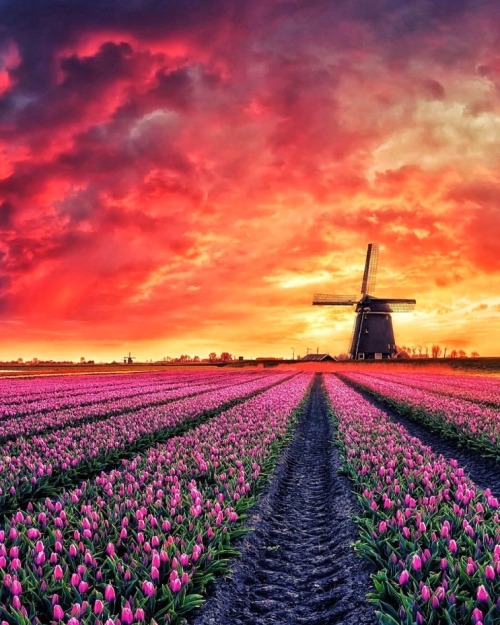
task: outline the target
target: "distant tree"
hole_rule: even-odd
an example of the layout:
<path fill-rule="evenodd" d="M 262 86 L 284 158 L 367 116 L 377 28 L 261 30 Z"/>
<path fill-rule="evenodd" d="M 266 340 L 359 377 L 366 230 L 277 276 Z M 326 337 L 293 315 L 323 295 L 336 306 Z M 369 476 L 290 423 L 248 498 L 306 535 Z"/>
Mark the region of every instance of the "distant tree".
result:
<path fill-rule="evenodd" d="M 450 352 L 449 357 L 452 358 L 458 358 L 458 351 L 455 349 L 454 349 Z"/>
<path fill-rule="evenodd" d="M 349 354 L 345 353 L 341 353 L 337 355 L 337 360 L 342 361 L 350 360 L 349 359 Z"/>
<path fill-rule="evenodd" d="M 467 357 L 467 353 L 463 350 L 462 349 L 458 351 L 458 357 L 461 358 L 465 358 Z"/>
<path fill-rule="evenodd" d="M 477 358 L 479 357 L 479 353 L 476 351 L 472 351 L 471 354 L 471 358 Z"/>
<path fill-rule="evenodd" d="M 209 355 L 209 361 L 211 362 L 215 362 L 217 359 L 217 354 L 215 352 L 211 352 Z"/>
<path fill-rule="evenodd" d="M 437 359 L 441 355 L 442 351 L 441 347 L 439 345 L 435 344 L 433 344 L 431 348 L 431 354 L 432 358 Z"/>
<path fill-rule="evenodd" d="M 200 360 L 199 356 L 196 356 L 196 354 L 193 358 L 193 362 L 200 362 Z"/>
<path fill-rule="evenodd" d="M 396 346 L 396 358 L 411 358 L 411 354 L 412 352 L 411 348 L 406 346 L 402 346 L 400 347 Z"/>
<path fill-rule="evenodd" d="M 230 353 L 226 352 L 222 352 L 220 358 L 221 361 L 226 362 L 230 361 L 232 360 L 232 356 Z"/>

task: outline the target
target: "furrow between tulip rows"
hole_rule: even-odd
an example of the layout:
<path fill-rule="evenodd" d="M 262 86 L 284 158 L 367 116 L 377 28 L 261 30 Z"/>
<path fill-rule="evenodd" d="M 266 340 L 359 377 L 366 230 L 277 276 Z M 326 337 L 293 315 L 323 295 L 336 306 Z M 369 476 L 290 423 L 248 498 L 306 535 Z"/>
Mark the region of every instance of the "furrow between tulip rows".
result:
<path fill-rule="evenodd" d="M 430 374 L 420 373 L 416 374 L 408 373 L 395 373 L 389 374 L 377 373 L 374 377 L 400 384 L 409 387 L 473 402 L 495 407 L 500 407 L 500 380 L 496 378 L 481 376 Z"/>
<path fill-rule="evenodd" d="M 467 401 L 435 394 L 401 384 L 397 384 L 387 380 L 356 373 L 341 373 L 340 377 L 353 384 L 360 389 L 368 392 L 385 404 L 411 419 L 424 424 L 432 430 L 442 435 L 461 442 L 485 455 L 490 456 L 500 462 L 500 410 Z"/>
<path fill-rule="evenodd" d="M 109 398 L 107 393 L 104 397 L 96 388 L 93 394 L 92 402 L 85 402 L 82 406 L 77 405 L 64 409 L 57 405 L 52 409 L 26 415 L 7 418 L 0 420 L 0 444 L 13 440 L 21 436 L 27 437 L 43 433 L 53 432 L 68 426 L 94 422 L 127 413 L 134 412 L 145 407 L 158 407 L 178 399 L 191 397 L 202 393 L 216 389 L 220 390 L 233 385 L 254 381 L 260 376 L 248 375 L 233 378 L 227 375 L 203 384 L 200 378 L 196 384 L 196 378 L 180 386 L 176 384 L 171 388 L 166 388 L 160 383 L 157 388 L 147 390 L 141 393 L 123 394 L 119 397 Z"/>
<path fill-rule="evenodd" d="M 147 406 L 132 412 L 70 427 L 29 438 L 20 437 L 0 445 L 0 513 L 5 514 L 33 499 L 53 495 L 62 487 L 67 487 L 91 474 L 109 468 L 156 443 L 195 425 L 221 411 L 287 379 L 285 374 L 276 373 L 227 387 L 219 387 L 206 392 L 158 406 Z"/>
<path fill-rule="evenodd" d="M 333 417 L 337 422 L 346 473 L 354 482 L 362 512 L 358 520 L 361 539 L 356 545 L 357 550 L 371 560 L 379 570 L 373 577 L 375 592 L 368 597 L 377 607 L 381 623 L 411 625 L 446 623 L 460 625 L 497 623 L 500 615 L 500 530 L 499 503 L 489 490 L 479 490 L 455 460 L 448 461 L 434 454 L 416 438 L 410 436 L 403 427 L 393 422 L 384 411 L 377 408 L 335 376 L 327 376 L 325 382 Z"/>
<path fill-rule="evenodd" d="M 57 622 L 73 625 L 92 625 L 166 622 L 175 623 L 179 615 L 202 603 L 200 594 L 218 571 L 226 570 L 228 555 L 232 553 L 231 540 L 242 534 L 241 520 L 263 482 L 263 474 L 270 471 L 285 440 L 310 384 L 312 374 L 302 373 L 286 380 L 214 417 L 211 421 L 154 447 L 131 460 L 123 460 L 121 468 L 104 473 L 72 490 L 64 492 L 58 499 L 30 504 L 27 511 L 14 514 L 0 531 L 0 568 L 3 572 L 3 583 L 0 587 L 0 618 L 9 623 L 39 624 Z"/>

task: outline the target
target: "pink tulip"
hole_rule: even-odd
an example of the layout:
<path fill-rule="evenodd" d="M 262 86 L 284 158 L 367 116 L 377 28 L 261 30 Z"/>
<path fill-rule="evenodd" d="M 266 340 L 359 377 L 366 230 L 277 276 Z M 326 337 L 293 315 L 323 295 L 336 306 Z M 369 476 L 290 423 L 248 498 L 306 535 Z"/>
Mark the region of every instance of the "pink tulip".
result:
<path fill-rule="evenodd" d="M 62 568 L 59 564 L 57 564 L 54 569 L 53 575 L 54 579 L 59 580 L 61 580 L 64 576 L 64 574 Z"/>
<path fill-rule="evenodd" d="M 15 596 L 21 595 L 22 593 L 22 588 L 21 584 L 17 579 L 13 579 L 10 589 L 11 594 Z"/>
<path fill-rule="evenodd" d="M 53 607 L 53 618 L 58 621 L 62 620 L 64 617 L 64 612 L 60 605 L 56 603 Z"/>
<path fill-rule="evenodd" d="M 399 577 L 399 584 L 401 585 L 405 585 L 409 580 L 409 574 L 407 570 L 405 568 L 401 573 Z"/>
<path fill-rule="evenodd" d="M 424 601 L 429 601 L 431 594 L 429 589 L 427 585 L 424 585 L 421 590 L 421 596 Z"/>
<path fill-rule="evenodd" d="M 155 592 L 155 588 L 154 584 L 150 581 L 149 580 L 145 580 L 142 584 L 142 588 L 143 592 L 146 596 L 152 596 Z"/>
<path fill-rule="evenodd" d="M 126 625 L 129 625 L 133 623 L 134 617 L 132 612 L 130 608 L 125 606 L 122 610 L 121 615 L 121 622 Z"/>
<path fill-rule="evenodd" d="M 487 565 L 485 568 L 485 578 L 490 581 L 492 581 L 494 580 L 496 575 L 495 572 L 494 568 L 490 565 Z"/>
<path fill-rule="evenodd" d="M 418 571 L 422 568 L 422 561 L 419 555 L 415 553 L 412 559 L 412 566 L 413 570 Z"/>
<path fill-rule="evenodd" d="M 107 602 L 111 602 L 115 600 L 116 598 L 116 594 L 114 589 L 112 585 L 108 584 L 105 589 L 104 596 L 104 597 Z"/>
<path fill-rule="evenodd" d="M 480 585 L 477 590 L 477 600 L 480 602 L 487 602 L 489 598 L 488 592 L 484 586 L 485 585 Z"/>
<path fill-rule="evenodd" d="M 97 599 L 96 599 L 93 610 L 95 615 L 98 615 L 102 613 L 104 609 L 104 606 L 101 600 Z"/>

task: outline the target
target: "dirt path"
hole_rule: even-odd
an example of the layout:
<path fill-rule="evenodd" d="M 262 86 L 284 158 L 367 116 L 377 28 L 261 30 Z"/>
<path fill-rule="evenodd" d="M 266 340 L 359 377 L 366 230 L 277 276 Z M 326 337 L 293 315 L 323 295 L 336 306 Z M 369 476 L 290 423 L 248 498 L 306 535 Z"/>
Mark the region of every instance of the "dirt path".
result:
<path fill-rule="evenodd" d="M 235 561 L 232 577 L 218 581 L 213 595 L 196 618 L 189 621 L 194 625 L 331 625 L 337 623 L 359 625 L 378 623 L 372 607 L 366 603 L 365 594 L 371 590 L 369 582 L 369 566 L 352 551 L 351 543 L 358 538 L 352 515 L 356 513 L 355 500 L 351 494 L 349 481 L 337 474 L 340 467 L 338 453 L 332 442 L 334 430 L 328 417 L 319 375 L 317 376 L 305 411 L 299 422 L 293 439 L 280 460 L 274 479 L 249 520 L 254 529 L 241 544 L 242 558 Z"/>

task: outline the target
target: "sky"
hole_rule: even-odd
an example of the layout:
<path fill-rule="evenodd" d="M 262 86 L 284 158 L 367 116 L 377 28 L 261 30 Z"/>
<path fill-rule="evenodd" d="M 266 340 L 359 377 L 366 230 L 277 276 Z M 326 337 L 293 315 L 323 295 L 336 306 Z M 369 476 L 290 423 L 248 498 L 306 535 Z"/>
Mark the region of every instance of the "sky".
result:
<path fill-rule="evenodd" d="M 1 0 L 0 15 L 0 359 L 120 359 L 130 351 L 140 360 L 227 351 L 236 356 L 300 356 L 309 351 L 336 354 L 347 351 L 355 312 L 352 308 L 311 306 L 313 293 L 359 294 L 368 242 L 381 244 L 375 296 L 416 298 L 416 312 L 392 316 L 398 345 L 409 346 L 439 345 L 487 356 L 500 355 L 500 5 L 496 0 L 106 0 Z"/>

